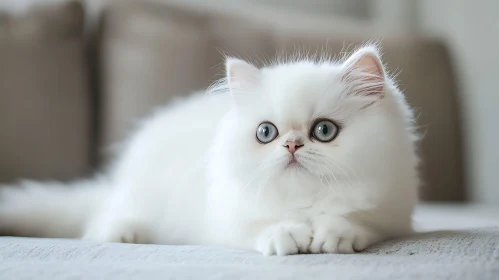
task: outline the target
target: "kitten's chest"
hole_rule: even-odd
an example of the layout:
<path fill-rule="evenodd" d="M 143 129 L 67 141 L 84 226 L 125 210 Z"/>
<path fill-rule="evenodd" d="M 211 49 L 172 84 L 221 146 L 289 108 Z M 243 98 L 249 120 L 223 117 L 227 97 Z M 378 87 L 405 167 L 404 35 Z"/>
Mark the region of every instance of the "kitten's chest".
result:
<path fill-rule="evenodd" d="M 305 195 L 300 196 L 296 196 L 292 198 L 281 197 L 278 202 L 275 198 L 268 201 L 268 208 L 260 212 L 261 215 L 267 215 L 272 212 L 276 219 L 283 219 L 290 218 L 304 220 L 308 220 L 324 214 L 335 216 L 336 215 L 341 215 L 352 211 L 351 206 L 347 202 L 340 198 L 333 195 L 322 194 L 318 195 L 316 194 Z"/>

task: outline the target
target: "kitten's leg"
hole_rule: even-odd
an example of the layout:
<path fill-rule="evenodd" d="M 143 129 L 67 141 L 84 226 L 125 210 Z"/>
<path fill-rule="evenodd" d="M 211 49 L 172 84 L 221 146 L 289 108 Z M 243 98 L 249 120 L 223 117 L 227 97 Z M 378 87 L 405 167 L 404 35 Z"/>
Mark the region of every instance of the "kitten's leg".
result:
<path fill-rule="evenodd" d="M 363 250 L 373 244 L 382 240 L 381 236 L 371 229 L 366 226 L 360 224 L 343 217 L 335 217 L 324 214 L 312 220 L 314 235 L 310 248 L 311 253 L 337 253 L 348 254 Z"/>
<path fill-rule="evenodd" d="M 151 234 L 147 225 L 138 219 L 132 218 L 126 218 L 117 216 L 115 220 L 111 221 L 110 217 L 100 217 L 98 221 L 91 225 L 84 235 L 82 239 L 95 242 L 104 243 L 124 243 L 145 244 L 152 243 L 151 238 Z"/>
<path fill-rule="evenodd" d="M 146 206 L 140 207 L 136 207 L 140 202 L 138 197 L 128 196 L 128 200 L 119 194 L 113 197 L 105 207 L 104 211 L 89 224 L 85 233 L 83 239 L 95 242 L 126 243 L 145 244 L 153 242 L 152 237 L 152 227 L 147 218 L 141 210 L 145 210 Z M 150 213 L 150 216 L 155 213 Z"/>
<path fill-rule="evenodd" d="M 287 255 L 301 253 L 306 253 L 312 240 L 313 234 L 312 228 L 308 223 L 295 221 L 287 221 L 271 225 L 264 229 L 258 236 L 256 240 L 256 250 L 265 255 Z"/>

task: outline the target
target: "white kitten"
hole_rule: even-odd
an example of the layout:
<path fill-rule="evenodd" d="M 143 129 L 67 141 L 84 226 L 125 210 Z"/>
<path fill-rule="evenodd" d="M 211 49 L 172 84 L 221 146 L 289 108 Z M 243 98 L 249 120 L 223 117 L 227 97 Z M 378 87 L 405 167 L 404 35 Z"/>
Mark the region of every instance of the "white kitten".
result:
<path fill-rule="evenodd" d="M 182 102 L 159 111 L 146 120 L 126 144 L 123 151 L 108 173 L 97 179 L 78 183 L 72 188 L 52 184 L 24 183 L 33 186 L 26 189 L 5 188 L 2 192 L 3 200 L 0 205 L 0 230 L 11 234 L 59 237 L 79 237 L 100 242 L 111 242 L 214 245 L 255 250 L 267 255 L 284 255 L 302 252 L 351 253 L 364 249 L 373 243 L 412 232 L 411 214 L 417 199 L 418 176 L 412 113 L 402 94 L 384 71 L 377 49 L 373 46 L 365 46 L 341 64 L 323 60 L 316 62 L 307 60 L 279 63 L 260 69 L 241 60 L 227 59 L 227 79 L 210 88 L 207 95 L 195 95 Z"/>

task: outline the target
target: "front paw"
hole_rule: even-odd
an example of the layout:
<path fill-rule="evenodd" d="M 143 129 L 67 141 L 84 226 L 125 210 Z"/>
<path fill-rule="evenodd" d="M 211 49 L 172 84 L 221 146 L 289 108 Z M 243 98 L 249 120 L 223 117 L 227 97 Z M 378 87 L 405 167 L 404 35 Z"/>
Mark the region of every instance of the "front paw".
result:
<path fill-rule="evenodd" d="M 324 218 L 314 222 L 314 236 L 309 250 L 313 253 L 330 253 L 351 254 L 357 251 L 362 251 L 379 239 L 376 234 L 364 227 L 355 224 L 345 219 L 324 219 Z"/>
<path fill-rule="evenodd" d="M 311 226 L 305 223 L 293 222 L 283 223 L 272 226 L 268 228 L 261 234 L 257 240 L 256 249 L 263 254 L 268 256 L 271 255 L 277 255 L 281 256 L 307 252 L 311 241 L 312 241 L 313 233 Z"/>

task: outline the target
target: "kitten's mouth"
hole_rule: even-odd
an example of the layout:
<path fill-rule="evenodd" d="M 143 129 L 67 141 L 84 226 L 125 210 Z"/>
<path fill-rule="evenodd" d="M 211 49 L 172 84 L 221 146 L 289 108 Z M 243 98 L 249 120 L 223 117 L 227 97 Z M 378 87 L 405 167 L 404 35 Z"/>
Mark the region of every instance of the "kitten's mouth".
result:
<path fill-rule="evenodd" d="M 303 167 L 297 160 L 296 157 L 292 156 L 289 160 L 286 166 L 286 168 L 290 168 Z"/>

